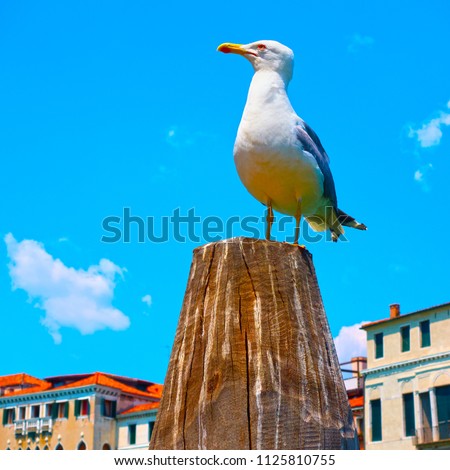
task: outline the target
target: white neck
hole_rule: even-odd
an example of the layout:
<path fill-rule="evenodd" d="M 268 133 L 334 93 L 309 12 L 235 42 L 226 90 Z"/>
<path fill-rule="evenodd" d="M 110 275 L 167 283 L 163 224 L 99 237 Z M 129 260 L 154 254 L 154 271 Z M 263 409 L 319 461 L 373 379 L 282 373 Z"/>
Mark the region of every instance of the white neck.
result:
<path fill-rule="evenodd" d="M 288 84 L 279 73 L 269 70 L 257 70 L 254 75 L 248 93 L 247 100 L 242 119 L 245 120 L 254 120 L 261 116 L 263 111 L 266 112 L 271 109 L 274 112 L 295 113 L 288 98 L 287 89 Z"/>

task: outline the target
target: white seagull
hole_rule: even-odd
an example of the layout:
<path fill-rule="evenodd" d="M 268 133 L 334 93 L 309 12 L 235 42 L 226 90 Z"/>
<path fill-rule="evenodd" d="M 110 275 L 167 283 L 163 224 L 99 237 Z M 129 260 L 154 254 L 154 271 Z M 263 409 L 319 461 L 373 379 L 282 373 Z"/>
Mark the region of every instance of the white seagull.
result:
<path fill-rule="evenodd" d="M 294 60 L 293 51 L 279 42 L 268 40 L 263 40 L 244 45 L 228 43 L 221 44 L 217 49 L 222 52 L 239 54 L 249 60 L 255 71 L 249 90 L 246 104 L 239 127 L 234 147 L 234 157 L 239 177 L 249 192 L 259 201 L 268 207 L 266 239 L 270 239 L 270 232 L 273 219 L 273 210 L 296 217 L 296 225 L 294 244 L 298 243 L 300 228 L 300 220 L 303 215 L 311 227 L 317 231 L 330 230 L 334 242 L 344 233 L 343 225 L 366 231 L 366 226 L 342 211 L 338 208 L 334 182 L 329 165 L 329 159 L 316 133 L 294 111 L 287 94 L 287 87 L 292 77 Z"/>

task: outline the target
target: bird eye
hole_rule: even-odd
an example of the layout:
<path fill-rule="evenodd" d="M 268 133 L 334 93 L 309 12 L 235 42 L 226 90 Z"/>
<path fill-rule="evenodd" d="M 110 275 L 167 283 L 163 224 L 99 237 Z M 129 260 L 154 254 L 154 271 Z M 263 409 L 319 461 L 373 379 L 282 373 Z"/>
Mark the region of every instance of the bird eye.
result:
<path fill-rule="evenodd" d="M 263 44 L 258 44 L 257 49 L 263 51 L 261 50 L 265 50 L 267 47 Z"/>

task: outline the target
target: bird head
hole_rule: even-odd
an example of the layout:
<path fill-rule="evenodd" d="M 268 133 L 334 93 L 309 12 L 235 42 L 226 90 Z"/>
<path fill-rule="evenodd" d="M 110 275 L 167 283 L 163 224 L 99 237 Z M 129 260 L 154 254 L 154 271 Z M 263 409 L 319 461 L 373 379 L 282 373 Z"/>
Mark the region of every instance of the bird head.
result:
<path fill-rule="evenodd" d="M 255 71 L 266 70 L 278 72 L 288 83 L 292 77 L 294 58 L 293 51 L 279 42 L 270 40 L 262 40 L 251 43 L 243 45 L 244 44 L 223 43 L 218 47 L 218 51 L 225 53 L 232 53 L 244 56 L 251 62 Z"/>

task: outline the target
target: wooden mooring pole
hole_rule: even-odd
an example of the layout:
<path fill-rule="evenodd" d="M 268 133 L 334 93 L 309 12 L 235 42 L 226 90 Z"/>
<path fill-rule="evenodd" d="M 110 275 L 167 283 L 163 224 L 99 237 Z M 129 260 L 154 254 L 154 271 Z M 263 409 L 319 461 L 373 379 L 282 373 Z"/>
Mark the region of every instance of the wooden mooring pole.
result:
<path fill-rule="evenodd" d="M 186 292 L 173 347 L 160 408 L 149 449 L 354 449 L 358 447 L 352 416 L 322 301 L 311 256 L 306 250 L 294 245 L 247 238 L 235 238 L 205 245 L 195 250 Z"/>

